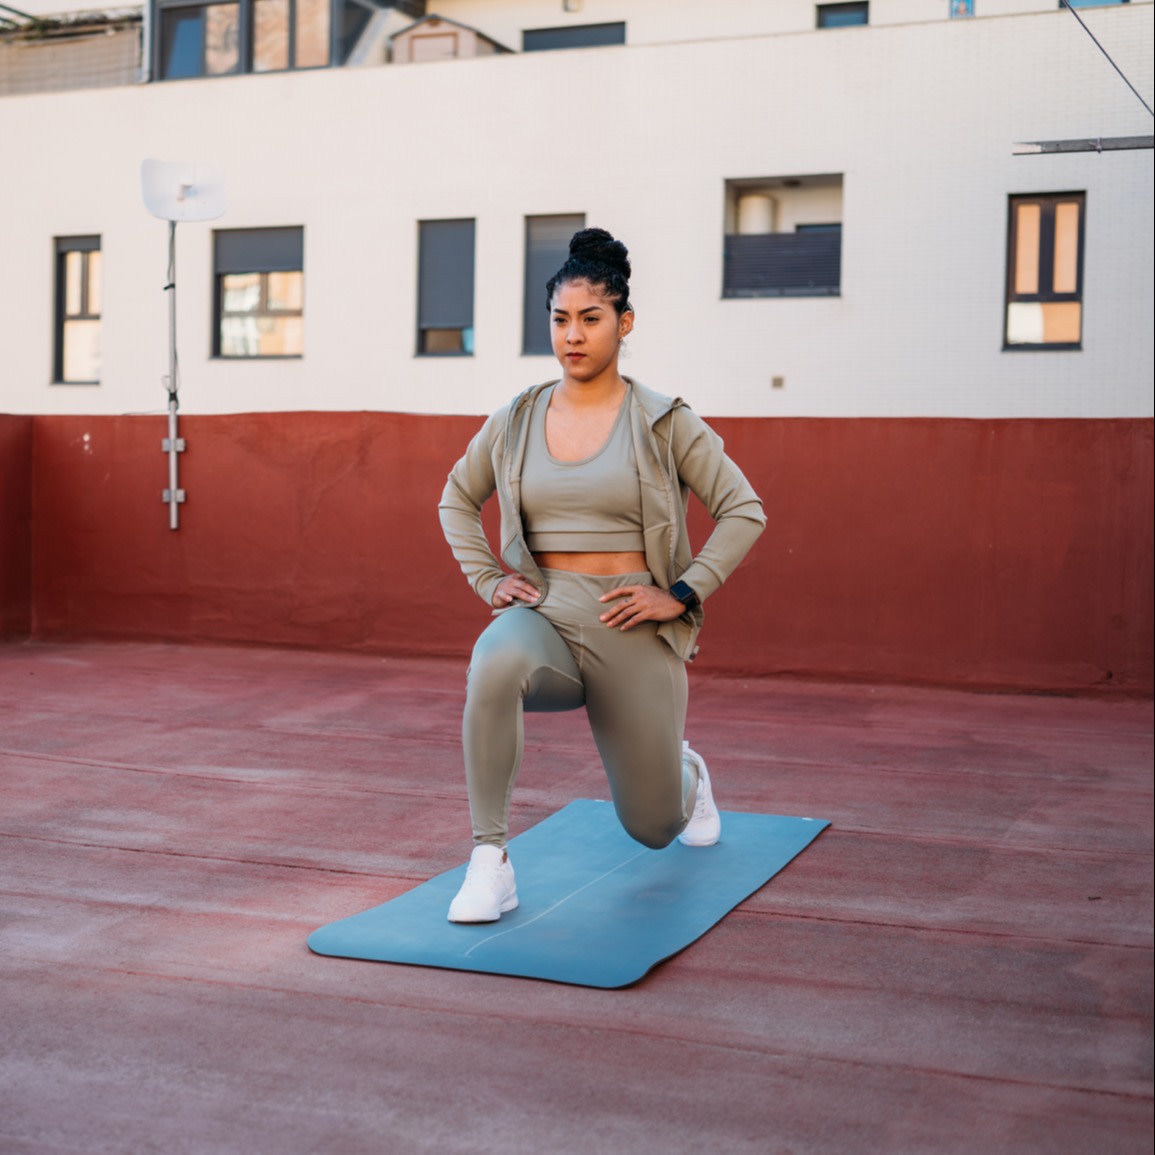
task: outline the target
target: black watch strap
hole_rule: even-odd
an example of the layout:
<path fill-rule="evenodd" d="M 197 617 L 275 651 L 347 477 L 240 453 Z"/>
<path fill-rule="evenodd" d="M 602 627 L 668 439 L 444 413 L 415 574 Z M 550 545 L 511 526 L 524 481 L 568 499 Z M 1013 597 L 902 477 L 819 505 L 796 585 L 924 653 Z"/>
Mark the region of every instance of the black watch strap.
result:
<path fill-rule="evenodd" d="M 700 605 L 700 600 L 695 590 L 684 581 L 679 580 L 672 585 L 669 590 L 670 594 L 685 605 L 687 610 L 691 610 Z"/>

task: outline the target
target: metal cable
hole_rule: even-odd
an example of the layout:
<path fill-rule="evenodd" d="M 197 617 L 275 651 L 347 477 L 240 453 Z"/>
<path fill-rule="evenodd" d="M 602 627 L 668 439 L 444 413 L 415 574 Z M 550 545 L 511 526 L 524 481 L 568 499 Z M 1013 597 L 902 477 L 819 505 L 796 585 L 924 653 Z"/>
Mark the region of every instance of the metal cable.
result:
<path fill-rule="evenodd" d="M 1068 0 L 1060 0 L 1060 4 L 1069 10 L 1115 70 L 1139 100 L 1150 115 L 1155 116 L 1155 112 L 1151 108 L 1090 30 L 1074 8 Z"/>

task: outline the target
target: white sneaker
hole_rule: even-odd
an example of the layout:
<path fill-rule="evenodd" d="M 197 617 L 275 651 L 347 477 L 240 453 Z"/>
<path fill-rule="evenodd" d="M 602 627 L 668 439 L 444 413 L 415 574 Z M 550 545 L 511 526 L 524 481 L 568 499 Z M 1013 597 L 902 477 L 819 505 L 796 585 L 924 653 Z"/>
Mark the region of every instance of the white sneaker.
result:
<path fill-rule="evenodd" d="M 462 923 L 496 922 L 503 913 L 513 910 L 518 906 L 514 872 L 505 849 L 488 844 L 480 844 L 473 849 L 465 880 L 449 908 L 448 921 Z"/>
<path fill-rule="evenodd" d="M 696 768 L 698 777 L 698 786 L 694 814 L 677 839 L 686 846 L 701 847 L 713 845 L 720 839 L 721 823 L 719 812 L 713 799 L 709 775 L 704 759 L 688 746 L 688 742 L 683 742 L 683 764 Z"/>

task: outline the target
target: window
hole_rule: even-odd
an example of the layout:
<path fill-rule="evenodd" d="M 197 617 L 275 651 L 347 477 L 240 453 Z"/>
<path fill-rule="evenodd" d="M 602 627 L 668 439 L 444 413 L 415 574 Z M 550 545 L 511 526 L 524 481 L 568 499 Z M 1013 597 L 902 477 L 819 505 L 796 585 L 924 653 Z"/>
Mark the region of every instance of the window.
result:
<path fill-rule="evenodd" d="M 53 379 L 57 383 L 99 383 L 101 372 L 102 253 L 100 236 L 58 237 L 55 242 L 56 265 L 55 284 L 55 326 Z"/>
<path fill-rule="evenodd" d="M 868 24 L 869 4 L 866 0 L 858 2 L 818 4 L 816 11 L 816 26 L 821 29 L 826 28 L 836 28 Z"/>
<path fill-rule="evenodd" d="M 419 221 L 418 318 L 417 351 L 419 355 L 473 355 L 474 268 L 475 223 L 472 219 Z"/>
<path fill-rule="evenodd" d="M 303 354 L 303 228 L 296 227 L 237 230 L 219 230 L 214 233 L 214 314 L 216 318 L 213 354 L 222 358 L 299 357 Z"/>
<path fill-rule="evenodd" d="M 160 55 L 158 75 L 162 80 L 201 76 L 225 75 L 237 72 L 239 60 L 239 3 L 221 3 L 201 6 L 161 8 L 158 14 L 160 18 Z"/>
<path fill-rule="evenodd" d="M 234 0 L 230 2 L 190 4 L 175 0 L 155 0 L 158 29 L 155 74 L 162 80 L 328 66 L 330 60 L 331 0 Z"/>
<path fill-rule="evenodd" d="M 819 175 L 733 180 L 726 184 L 726 214 L 723 257 L 723 297 L 839 296 L 841 285 L 842 177 L 838 174 Z"/>
<path fill-rule="evenodd" d="M 1129 0 L 1067 0 L 1070 6 L 1074 8 L 1105 6 L 1131 2 Z M 1062 0 L 1058 0 L 1058 6 L 1062 7 L 1066 6 Z"/>
<path fill-rule="evenodd" d="M 549 316 L 545 292 L 547 282 L 567 260 L 570 237 L 585 226 L 584 214 L 568 214 L 564 215 L 530 216 L 526 218 L 523 350 L 524 354 L 550 354 L 552 350 Z"/>
<path fill-rule="evenodd" d="M 524 30 L 522 36 L 522 51 L 527 52 L 626 44 L 626 26 L 624 22 L 613 23 L 591 24 L 529 30 Z"/>
<path fill-rule="evenodd" d="M 1082 266 L 1085 205 L 1085 193 L 1013 196 L 1009 200 L 1007 300 L 1004 348 L 1081 348 Z"/>
<path fill-rule="evenodd" d="M 321 67 L 329 64 L 330 9 L 328 0 L 252 0 L 253 22 L 252 70 L 256 72 Z"/>

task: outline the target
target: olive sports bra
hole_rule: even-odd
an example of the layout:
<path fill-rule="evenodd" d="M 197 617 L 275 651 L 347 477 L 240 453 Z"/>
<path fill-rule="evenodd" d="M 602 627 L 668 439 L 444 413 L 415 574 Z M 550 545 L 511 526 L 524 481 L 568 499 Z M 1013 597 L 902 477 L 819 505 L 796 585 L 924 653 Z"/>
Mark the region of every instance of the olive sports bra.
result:
<path fill-rule="evenodd" d="M 626 394 L 613 427 L 605 443 L 595 454 L 578 461 L 558 461 L 548 451 L 545 433 L 545 418 L 553 387 L 539 393 L 531 416 L 527 446 L 521 473 L 521 511 L 530 552 L 643 552 L 644 542 L 639 478 L 628 416 L 630 393 Z"/>

